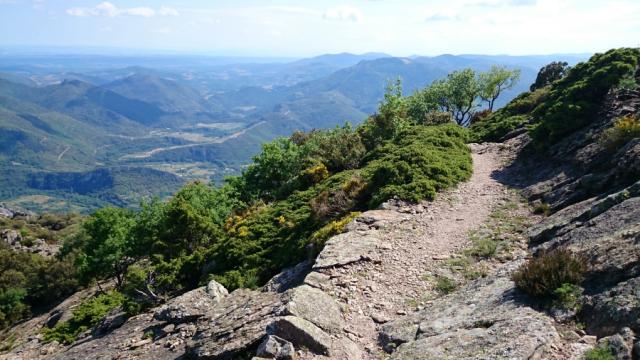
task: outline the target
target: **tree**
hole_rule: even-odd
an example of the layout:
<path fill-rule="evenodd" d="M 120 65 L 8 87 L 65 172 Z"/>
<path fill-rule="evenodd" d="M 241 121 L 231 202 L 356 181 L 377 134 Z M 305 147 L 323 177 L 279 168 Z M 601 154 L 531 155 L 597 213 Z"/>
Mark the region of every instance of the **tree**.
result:
<path fill-rule="evenodd" d="M 520 70 L 510 70 L 502 66 L 492 66 L 490 71 L 481 73 L 479 75 L 479 96 L 483 101 L 487 102 L 489 110 L 493 111 L 496 99 L 500 96 L 503 91 L 510 89 L 516 84 L 520 76 Z"/>
<path fill-rule="evenodd" d="M 530 87 L 530 91 L 535 91 L 535 90 L 546 86 L 562 78 L 567 74 L 570 69 L 567 62 L 559 62 L 553 62 L 541 68 L 537 75 L 535 82 Z"/>
<path fill-rule="evenodd" d="M 135 225 L 135 215 L 131 210 L 112 207 L 106 207 L 95 212 L 83 223 L 83 228 L 88 237 L 78 258 L 80 275 L 86 280 L 115 277 L 117 287 L 121 287 L 128 267 L 136 261 L 132 256 L 136 238 L 132 236 L 132 230 Z"/>
<path fill-rule="evenodd" d="M 446 79 L 445 86 L 437 84 L 438 87 L 442 87 L 442 90 L 446 96 L 443 104 L 446 110 L 452 113 L 452 115 L 457 123 L 462 126 L 468 126 L 474 109 L 478 106 L 476 100 L 479 94 L 479 86 L 475 71 L 470 68 L 453 72 L 448 75 Z"/>
<path fill-rule="evenodd" d="M 384 98 L 379 105 L 377 113 L 367 119 L 364 124 L 357 130 L 367 150 L 373 149 L 384 141 L 392 138 L 408 124 L 407 118 L 408 110 L 406 98 L 402 96 L 402 82 L 399 78 L 394 82 L 389 82 L 387 86 Z"/>
<path fill-rule="evenodd" d="M 278 190 L 287 183 L 295 178 L 304 167 L 303 159 L 305 155 L 302 147 L 295 144 L 291 139 L 285 138 L 279 138 L 269 143 L 263 144 L 261 153 L 253 158 L 253 162 L 242 175 L 244 182 L 245 189 L 242 190 L 254 197 L 269 200 L 275 200 Z"/>
<path fill-rule="evenodd" d="M 162 228 L 159 241 L 154 245 L 154 251 L 163 255 L 165 259 L 175 258 L 188 255 L 200 248 L 212 245 L 217 240 L 222 237 L 221 229 L 224 222 L 234 209 L 241 207 L 241 203 L 237 199 L 237 195 L 232 187 L 227 185 L 217 188 L 198 182 L 194 182 L 181 189 L 165 206 L 163 219 L 161 223 Z"/>

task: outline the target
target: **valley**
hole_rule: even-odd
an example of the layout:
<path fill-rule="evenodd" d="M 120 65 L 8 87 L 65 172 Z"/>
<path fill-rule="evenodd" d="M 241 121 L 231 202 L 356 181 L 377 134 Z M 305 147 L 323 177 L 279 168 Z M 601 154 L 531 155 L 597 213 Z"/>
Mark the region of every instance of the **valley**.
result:
<path fill-rule="evenodd" d="M 410 94 L 453 71 L 468 67 L 481 72 L 496 64 L 520 70 L 522 79 L 501 97 L 497 105 L 501 106 L 528 87 L 539 69 L 550 58 L 546 56 L 476 56 L 472 55 L 398 58 L 379 53 L 355 54 L 341 53 L 292 61 L 287 59 L 259 59 L 171 56 L 154 57 L 80 56 L 50 56 L 44 61 L 38 56 L 8 55 L 0 57 L 0 170 L 6 174 L 0 181 L 0 202 L 34 211 L 73 211 L 88 212 L 108 204 L 137 207 L 142 198 L 169 196 L 185 183 L 196 180 L 219 183 L 227 176 L 239 173 L 260 150 L 261 144 L 296 131 L 332 128 L 348 122 L 356 126 L 374 112 L 383 97 L 386 84 L 398 78 L 403 79 L 404 93 Z M 115 180 L 88 191 L 96 172 Z M 584 57 L 567 55 L 566 61 L 575 63 Z M 34 196 L 49 200 L 32 201 Z"/>

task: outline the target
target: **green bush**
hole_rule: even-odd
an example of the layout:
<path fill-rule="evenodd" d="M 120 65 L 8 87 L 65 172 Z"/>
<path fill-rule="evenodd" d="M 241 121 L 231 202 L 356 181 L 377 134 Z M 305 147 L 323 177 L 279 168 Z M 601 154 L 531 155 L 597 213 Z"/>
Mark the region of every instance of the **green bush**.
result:
<path fill-rule="evenodd" d="M 343 232 L 345 228 L 349 223 L 360 215 L 360 212 L 352 212 L 338 220 L 330 222 L 318 230 L 313 233 L 310 238 L 310 241 L 317 246 L 321 247 L 327 239 Z"/>
<path fill-rule="evenodd" d="M 29 316 L 33 308 L 47 308 L 53 305 L 76 290 L 78 285 L 72 257 L 59 258 L 46 258 L 38 254 L 32 254 L 13 250 L 0 243 L 0 330 L 13 324 Z"/>
<path fill-rule="evenodd" d="M 577 310 L 579 306 L 578 302 L 579 298 L 582 293 L 582 288 L 574 284 L 565 283 L 555 290 L 554 289 L 553 295 L 555 299 L 554 305 L 561 308 Z"/>
<path fill-rule="evenodd" d="M 444 276 L 439 276 L 436 281 L 435 288 L 438 292 L 444 295 L 444 294 L 448 294 L 454 291 L 457 287 L 457 285 L 454 280 Z"/>
<path fill-rule="evenodd" d="M 454 124 L 434 126 L 413 126 L 401 131 L 396 139 L 388 142 L 371 152 L 365 159 L 367 164 L 363 170 L 364 178 L 369 179 L 369 190 L 371 194 L 370 206 L 375 207 L 392 197 L 396 197 L 410 201 L 431 200 L 435 197 L 436 192 L 466 180 L 470 177 L 472 170 L 469 150 L 465 144 L 467 137 L 467 130 Z"/>
<path fill-rule="evenodd" d="M 549 204 L 544 202 L 542 202 L 540 203 L 535 205 L 535 207 L 533 209 L 533 213 L 547 216 L 551 213 L 551 208 Z"/>
<path fill-rule="evenodd" d="M 526 92 L 518 96 L 504 107 L 492 113 L 485 117 L 473 122 L 470 127 L 471 141 L 474 142 L 498 141 L 504 136 L 510 132 L 527 123 L 530 117 L 529 114 L 533 109 L 544 101 L 550 88 L 546 87 L 538 89 L 533 92 Z"/>
<path fill-rule="evenodd" d="M 43 342 L 57 341 L 61 343 L 68 344 L 72 343 L 76 340 L 77 336 L 96 325 L 100 321 L 112 310 L 122 305 L 126 298 L 118 292 L 113 291 L 108 293 L 102 294 L 83 302 L 74 309 L 72 313 L 72 318 L 65 322 L 57 324 L 54 328 L 43 328 Z"/>
<path fill-rule="evenodd" d="M 472 237 L 472 247 L 467 250 L 466 253 L 471 256 L 478 258 L 489 258 L 495 255 L 497 251 L 498 245 L 497 241 L 496 241 L 490 237 Z"/>
<path fill-rule="evenodd" d="M 531 131 L 531 136 L 539 147 L 553 142 L 565 135 L 581 128 L 590 123 L 598 113 L 599 108 L 610 89 L 619 85 L 622 79 L 635 71 L 640 57 L 640 49 L 623 48 L 611 50 L 602 54 L 596 54 L 587 62 L 581 63 L 572 68 L 567 76 L 553 84 L 546 101 L 536 108 L 532 114 L 537 123 Z"/>
<path fill-rule="evenodd" d="M 560 288 L 570 285 L 578 285 L 582 282 L 586 267 L 584 260 L 580 257 L 565 249 L 557 249 L 552 251 L 544 252 L 525 263 L 512 275 L 512 278 L 518 288 L 524 292 L 534 297 L 546 300 L 554 299 L 557 294 L 556 291 Z"/>
<path fill-rule="evenodd" d="M 603 345 L 599 345 L 585 352 L 585 360 L 617 360 L 613 353 L 611 349 L 608 345 L 604 346 Z"/>

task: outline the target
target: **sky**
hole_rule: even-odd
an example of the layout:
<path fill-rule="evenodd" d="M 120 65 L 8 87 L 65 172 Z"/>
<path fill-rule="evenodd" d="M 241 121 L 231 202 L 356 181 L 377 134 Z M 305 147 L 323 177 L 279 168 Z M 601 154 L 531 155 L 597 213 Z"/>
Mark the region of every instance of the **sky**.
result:
<path fill-rule="evenodd" d="M 640 47 L 640 0 L 321 0 L 291 1 L 243 0 L 0 0 L 0 47 L 24 46 L 28 47 L 117 48 L 143 51 L 174 52 L 236 56 L 276 56 L 291 57 L 343 52 L 384 52 L 395 56 L 453 54 L 514 54 L 591 53 L 624 46 Z"/>

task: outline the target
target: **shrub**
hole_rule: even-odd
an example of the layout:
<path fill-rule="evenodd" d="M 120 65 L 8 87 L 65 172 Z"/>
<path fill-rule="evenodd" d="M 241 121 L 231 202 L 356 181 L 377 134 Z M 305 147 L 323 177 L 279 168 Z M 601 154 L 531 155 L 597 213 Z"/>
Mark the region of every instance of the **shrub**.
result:
<path fill-rule="evenodd" d="M 358 204 L 367 186 L 366 181 L 358 174 L 354 174 L 343 184 L 339 188 L 332 191 L 327 190 L 323 191 L 310 202 L 311 208 L 314 215 L 317 219 L 322 219 L 335 218 L 341 216 Z"/>
<path fill-rule="evenodd" d="M 534 297 L 548 300 L 554 298 L 556 290 L 568 284 L 577 285 L 581 283 L 583 279 L 583 275 L 586 270 L 584 259 L 565 249 L 556 249 L 556 250 L 544 252 L 521 266 L 512 276 L 512 278 L 518 288 L 524 292 Z"/>
<path fill-rule="evenodd" d="M 12 250 L 0 243 L 0 330 L 13 324 L 31 315 L 31 309 L 46 309 L 76 290 L 78 284 L 76 279 L 75 270 L 72 265 L 73 260 L 70 256 L 59 259 L 53 258 L 45 258 L 41 255 Z"/>
<path fill-rule="evenodd" d="M 448 294 L 454 291 L 457 287 L 455 281 L 445 276 L 439 276 L 436 281 L 435 288 L 436 290 L 442 294 Z"/>
<path fill-rule="evenodd" d="M 521 94 L 515 98 L 504 107 L 494 112 L 473 121 L 470 128 L 471 140 L 472 142 L 498 141 L 508 133 L 527 123 L 530 118 L 529 113 L 538 105 L 545 101 L 549 88 L 545 87 L 532 92 L 528 92 Z"/>
<path fill-rule="evenodd" d="M 585 360 L 615 360 L 616 358 L 613 353 L 611 349 L 608 345 L 599 345 L 585 352 Z"/>
<path fill-rule="evenodd" d="M 325 241 L 331 237 L 344 232 L 346 225 L 350 223 L 355 218 L 360 215 L 360 212 L 352 212 L 339 220 L 333 221 L 324 226 L 312 234 L 310 240 L 312 243 L 318 245 L 319 249 L 323 245 Z"/>
<path fill-rule="evenodd" d="M 498 247 L 498 243 L 490 237 L 476 237 L 478 236 L 472 238 L 472 247 L 466 251 L 467 254 L 478 258 L 489 258 L 495 255 Z"/>
<path fill-rule="evenodd" d="M 454 120 L 451 113 L 439 111 L 431 111 L 426 114 L 424 119 L 417 124 L 424 125 L 436 125 L 447 124 L 453 122 Z"/>
<path fill-rule="evenodd" d="M 562 79 L 566 75 L 570 68 L 567 62 L 561 62 L 553 62 L 541 68 L 538 73 L 535 82 L 530 87 L 530 91 L 534 91 L 541 88 L 545 87 L 551 84 L 556 81 Z"/>
<path fill-rule="evenodd" d="M 536 204 L 533 209 L 533 213 L 535 214 L 539 214 L 547 216 L 550 214 L 551 210 L 550 204 L 543 202 Z"/>
<path fill-rule="evenodd" d="M 599 141 L 602 146 L 609 151 L 613 152 L 623 146 L 632 139 L 640 137 L 640 116 L 627 115 L 615 121 L 614 126 L 604 131 Z"/>
<path fill-rule="evenodd" d="M 603 54 L 596 54 L 587 62 L 578 64 L 570 70 L 567 76 L 552 84 L 547 100 L 535 109 L 532 114 L 537 123 L 529 132 L 539 148 L 551 143 L 566 135 L 587 125 L 597 116 L 599 108 L 609 90 L 618 85 L 625 76 L 635 70 L 640 56 L 640 49 L 623 48 L 611 50 Z"/>
<path fill-rule="evenodd" d="M 61 323 L 50 329 L 45 327 L 43 330 L 43 341 L 46 342 L 56 341 L 67 344 L 73 343 L 80 334 L 96 325 L 101 320 L 112 310 L 122 305 L 125 299 L 123 295 L 115 291 L 99 295 L 83 302 L 74 309 L 72 313 L 72 318 L 65 322 Z"/>
<path fill-rule="evenodd" d="M 637 81 L 636 78 L 633 73 L 629 73 L 621 80 L 619 86 L 618 84 L 618 88 L 623 89 L 630 90 L 634 90 L 639 86 Z"/>
<path fill-rule="evenodd" d="M 358 167 L 365 154 L 366 150 L 359 134 L 347 123 L 342 127 L 321 131 L 315 131 L 311 133 L 308 140 L 304 144 L 304 149 L 305 153 L 315 160 L 321 162 L 330 172 L 335 173 L 340 171 L 354 169 Z"/>
<path fill-rule="evenodd" d="M 578 302 L 579 298 L 582 293 L 582 288 L 576 285 L 568 283 L 563 284 L 553 292 L 554 298 L 555 298 L 554 305 L 561 308 L 568 309 L 577 309 L 579 305 Z"/>
<path fill-rule="evenodd" d="M 301 176 L 305 182 L 311 185 L 316 184 L 327 178 L 329 176 L 329 172 L 324 164 L 321 163 L 308 168 L 303 171 Z"/>
<path fill-rule="evenodd" d="M 391 198 L 396 197 L 409 201 L 432 200 L 435 196 L 436 192 L 466 180 L 470 177 L 472 169 L 469 150 L 465 143 L 468 130 L 454 124 L 435 126 L 412 126 L 403 130 L 395 140 L 389 142 L 370 153 L 365 159 L 368 164 L 362 171 L 365 178 L 370 179 L 369 186 L 371 197 L 369 206 L 374 207 Z"/>

